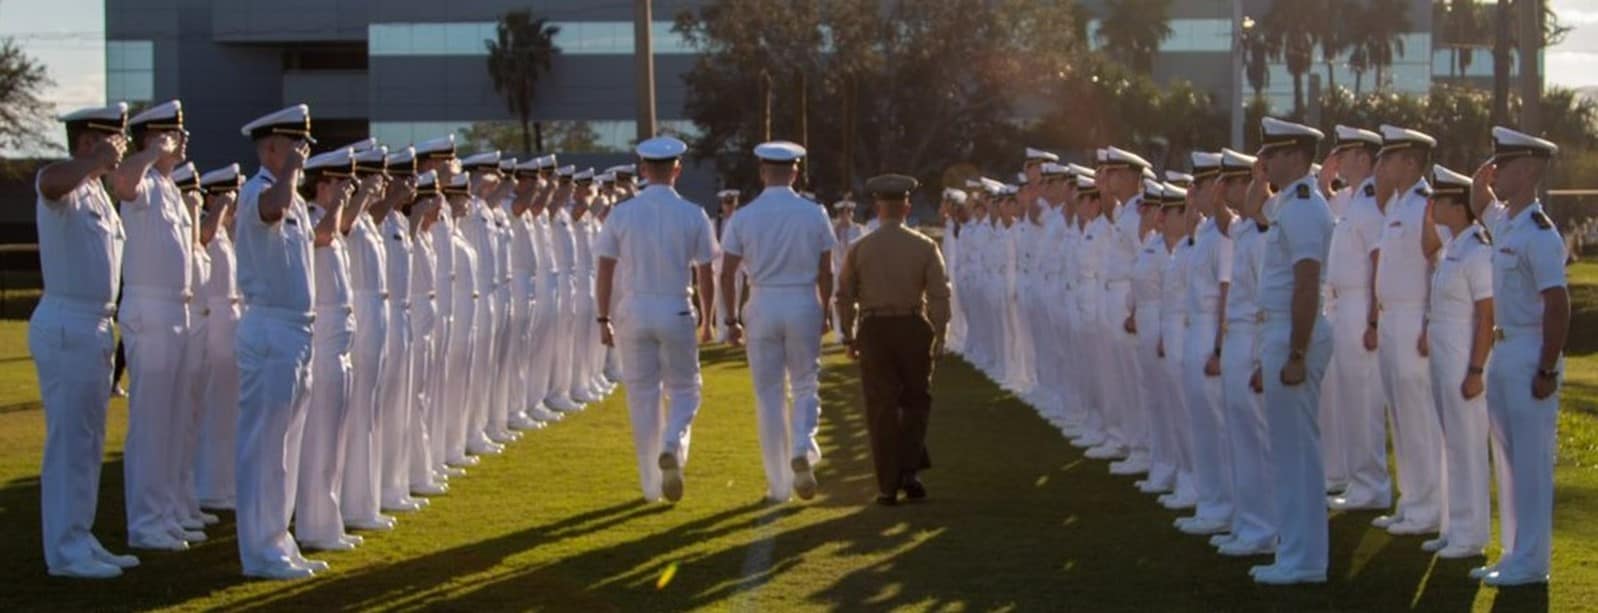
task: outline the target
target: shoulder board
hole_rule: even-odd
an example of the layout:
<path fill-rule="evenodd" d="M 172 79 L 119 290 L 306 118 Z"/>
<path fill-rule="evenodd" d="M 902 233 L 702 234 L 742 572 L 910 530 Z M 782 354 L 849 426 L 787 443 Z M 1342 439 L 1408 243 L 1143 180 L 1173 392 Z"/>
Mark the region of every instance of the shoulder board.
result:
<path fill-rule="evenodd" d="M 1431 193 L 1429 189 L 1425 187 L 1418 187 L 1414 190 L 1414 194 L 1425 197 L 1430 197 Z"/>
<path fill-rule="evenodd" d="M 1553 223 L 1545 214 L 1539 211 L 1534 213 L 1532 216 L 1532 220 L 1538 228 L 1546 230 L 1553 228 Z"/>
<path fill-rule="evenodd" d="M 1256 226 L 1258 231 L 1262 234 L 1268 232 L 1269 228 L 1270 228 L 1269 224 L 1264 223 L 1256 222 Z"/>
<path fill-rule="evenodd" d="M 1296 189 L 1295 196 L 1299 199 L 1308 199 L 1311 195 L 1311 187 L 1306 183 L 1300 183 Z"/>
<path fill-rule="evenodd" d="M 1374 184 L 1365 184 L 1363 191 L 1364 196 L 1369 197 L 1374 197 L 1376 194 Z"/>
<path fill-rule="evenodd" d="M 398 241 L 403 241 L 403 236 L 399 233 L 395 233 L 392 237 L 393 240 Z"/>
<path fill-rule="evenodd" d="M 1190 246 L 1194 246 L 1196 244 L 1195 242 L 1195 238 L 1190 236 L 1187 240 L 1187 244 Z"/>
<path fill-rule="evenodd" d="M 1485 228 L 1481 228 L 1475 235 L 1476 239 L 1483 245 L 1492 245 L 1492 240 L 1488 232 Z"/>

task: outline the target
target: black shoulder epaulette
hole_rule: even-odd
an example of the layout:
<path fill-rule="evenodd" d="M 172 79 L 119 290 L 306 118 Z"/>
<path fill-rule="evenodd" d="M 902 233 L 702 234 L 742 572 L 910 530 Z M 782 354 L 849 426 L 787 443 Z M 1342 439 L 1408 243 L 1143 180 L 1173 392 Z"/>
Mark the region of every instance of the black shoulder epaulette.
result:
<path fill-rule="evenodd" d="M 1300 183 L 1296 189 L 1296 197 L 1299 199 L 1308 199 L 1311 195 L 1311 189 L 1308 183 Z"/>
<path fill-rule="evenodd" d="M 1538 228 L 1546 230 L 1553 228 L 1553 222 L 1542 212 L 1539 211 L 1532 214 L 1532 219 Z"/>
<path fill-rule="evenodd" d="M 1262 234 L 1266 233 L 1269 229 L 1270 225 L 1266 223 L 1256 222 L 1257 230 Z"/>
<path fill-rule="evenodd" d="M 1425 187 L 1417 187 L 1414 191 L 1415 194 L 1421 196 L 1428 197 L 1431 195 L 1431 191 Z"/>
<path fill-rule="evenodd" d="M 1374 184 L 1365 184 L 1363 192 L 1364 196 L 1369 197 L 1375 197 L 1376 193 L 1375 189 Z"/>
<path fill-rule="evenodd" d="M 1492 240 L 1489 231 L 1485 228 L 1480 228 L 1475 235 L 1478 241 L 1484 245 L 1492 245 Z"/>
<path fill-rule="evenodd" d="M 1194 237 L 1190 236 L 1189 238 L 1188 236 L 1187 242 L 1189 246 L 1193 246 L 1197 243 L 1196 242 Z"/>

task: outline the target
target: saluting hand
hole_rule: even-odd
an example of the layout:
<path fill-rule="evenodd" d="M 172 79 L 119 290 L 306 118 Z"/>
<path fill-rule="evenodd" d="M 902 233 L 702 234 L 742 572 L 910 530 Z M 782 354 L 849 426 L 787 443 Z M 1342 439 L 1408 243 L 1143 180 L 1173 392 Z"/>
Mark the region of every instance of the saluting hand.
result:
<path fill-rule="evenodd" d="M 281 167 L 275 174 L 280 177 L 285 177 L 302 169 L 309 156 L 310 150 L 309 144 L 303 142 L 290 150 L 285 156 Z"/>
<path fill-rule="evenodd" d="M 107 171 L 113 170 L 120 162 L 124 152 L 112 138 L 100 141 L 93 146 L 92 153 L 96 162 L 99 167 Z"/>

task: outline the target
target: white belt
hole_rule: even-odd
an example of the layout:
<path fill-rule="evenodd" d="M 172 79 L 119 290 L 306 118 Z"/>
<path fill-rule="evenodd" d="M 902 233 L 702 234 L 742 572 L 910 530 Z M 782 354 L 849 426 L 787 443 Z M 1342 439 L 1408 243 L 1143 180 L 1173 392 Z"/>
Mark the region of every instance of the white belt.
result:
<path fill-rule="evenodd" d="M 138 300 L 151 300 L 175 304 L 188 304 L 192 299 L 192 293 L 185 291 L 177 291 L 170 288 L 162 288 L 146 286 L 125 286 L 122 292 L 123 297 Z"/>
<path fill-rule="evenodd" d="M 45 294 L 41 299 L 40 306 L 46 306 L 69 314 L 97 318 L 111 317 L 116 311 L 116 305 L 112 303 L 91 301 Z"/>

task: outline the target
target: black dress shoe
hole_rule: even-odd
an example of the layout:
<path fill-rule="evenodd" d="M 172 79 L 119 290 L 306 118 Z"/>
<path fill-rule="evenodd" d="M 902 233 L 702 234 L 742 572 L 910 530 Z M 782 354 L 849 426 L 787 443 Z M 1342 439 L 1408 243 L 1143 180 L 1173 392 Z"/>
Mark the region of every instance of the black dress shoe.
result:
<path fill-rule="evenodd" d="M 905 480 L 902 488 L 909 500 L 924 500 L 927 496 L 927 491 L 925 487 L 917 478 L 912 477 Z"/>
<path fill-rule="evenodd" d="M 897 493 L 892 494 L 879 494 L 875 499 L 876 504 L 889 507 L 897 505 Z"/>

